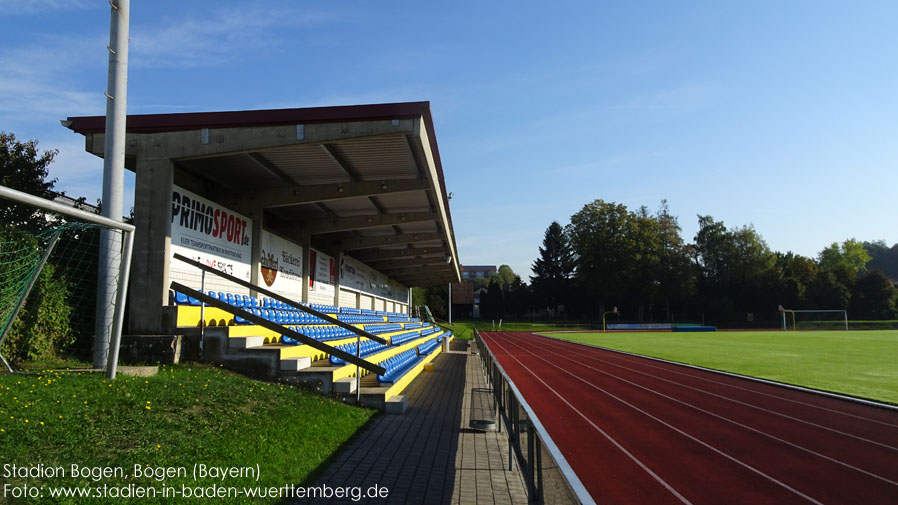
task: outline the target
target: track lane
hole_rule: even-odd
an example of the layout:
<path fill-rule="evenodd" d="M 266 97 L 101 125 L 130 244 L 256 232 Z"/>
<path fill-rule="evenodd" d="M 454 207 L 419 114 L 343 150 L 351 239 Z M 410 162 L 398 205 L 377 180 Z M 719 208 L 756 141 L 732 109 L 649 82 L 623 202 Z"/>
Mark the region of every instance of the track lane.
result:
<path fill-rule="evenodd" d="M 852 463 L 865 464 L 864 458 L 858 461 L 842 461 L 840 454 L 824 453 L 828 446 L 803 447 L 817 440 L 818 434 L 800 439 L 808 430 L 805 424 L 798 429 L 790 428 L 784 433 L 767 433 L 782 424 L 782 419 L 743 405 L 735 410 L 751 410 L 747 421 L 723 418 L 712 410 L 725 401 L 720 398 L 710 399 L 702 392 L 688 389 L 685 398 L 672 381 L 657 381 L 647 374 L 621 368 L 621 356 L 634 368 L 631 361 L 646 362 L 657 368 L 665 364 L 528 334 L 486 333 L 484 337 L 495 353 L 507 371 L 506 361 L 520 360 L 519 372 L 528 367 L 533 372 L 521 372 L 521 381 L 512 377 L 529 402 L 536 407 L 526 390 L 527 373 L 537 373 L 562 392 L 596 423 L 606 426 L 640 457 L 645 458 L 658 473 L 677 487 L 686 486 L 683 496 L 703 502 L 708 495 L 715 496 L 709 503 L 727 502 L 772 503 L 815 502 L 818 495 L 828 503 L 890 503 L 897 498 L 895 484 L 880 474 L 878 466 L 854 467 Z M 597 382 L 619 399 L 616 406 L 596 398 L 603 394 L 591 386 Z M 792 494 L 784 495 L 757 483 L 759 476 Z M 887 430 L 895 419 L 878 415 L 874 423 Z M 809 402 L 789 391 L 791 397 L 787 403 L 793 406 Z M 851 404 L 849 416 L 867 417 L 868 413 Z M 832 414 L 833 405 L 805 409 Z M 617 363 L 593 362 L 609 354 Z M 750 389 L 758 384 L 743 380 L 739 388 Z M 641 416 L 654 420 L 654 428 L 637 419 Z M 539 352 L 543 347 L 561 355 L 548 360 L 550 351 Z M 631 420 L 621 419 L 620 412 L 628 410 Z M 735 471 L 720 459 L 742 467 Z M 858 444 L 849 438 L 848 451 Z M 885 461 L 895 461 L 893 454 L 886 454 Z M 677 456 L 664 462 L 663 454 Z M 726 416 L 732 416 L 733 406 L 729 405 Z M 681 439 L 695 438 L 684 446 Z M 582 439 L 583 428 L 574 429 Z M 551 360 L 560 360 L 564 365 L 559 367 Z M 552 433 L 560 448 L 564 444 Z M 540 415 L 549 430 L 549 420 Z M 592 389 L 592 394 L 583 394 L 584 389 Z M 639 383 L 649 379 L 649 387 Z M 695 479 L 693 474 L 702 474 L 702 479 Z M 494 348 L 504 343 L 501 352 Z M 700 371 L 685 369 L 693 375 Z M 695 498 L 689 493 L 699 489 Z M 666 367 L 684 369 L 675 364 Z M 549 404 L 547 412 L 556 412 Z M 819 404 L 819 397 L 809 401 Z M 682 470 L 685 464 L 692 472 Z M 764 395 L 755 395 L 755 402 Z M 769 417 L 777 419 L 770 425 Z M 851 491 L 860 484 L 861 489 Z"/>

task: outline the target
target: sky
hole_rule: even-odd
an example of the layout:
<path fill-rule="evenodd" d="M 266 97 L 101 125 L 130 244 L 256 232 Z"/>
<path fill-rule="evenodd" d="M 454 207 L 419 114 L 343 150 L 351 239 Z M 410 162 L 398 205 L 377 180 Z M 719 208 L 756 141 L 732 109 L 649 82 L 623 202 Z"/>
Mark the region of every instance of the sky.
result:
<path fill-rule="evenodd" d="M 547 227 L 555 220 L 563 225 L 586 204 L 597 199 L 656 210 L 665 198 L 689 242 L 697 231 L 697 215 L 710 215 L 731 227 L 753 225 L 772 249 L 815 257 L 826 245 L 848 239 L 898 241 L 898 2 L 869 0 L 861 2 L 794 0 L 731 1 L 389 2 L 138 0 L 131 3 L 128 104 L 129 114 L 261 109 L 430 100 L 448 191 L 454 192 L 451 209 L 461 264 L 508 264 L 527 281 Z M 50 171 L 58 190 L 95 201 L 102 193 L 102 160 L 84 152 L 83 137 L 59 125 L 68 116 L 105 114 L 109 3 L 97 0 L 0 0 L 0 129 L 60 151 Z M 133 174 L 126 172 L 125 214 L 133 202 Z"/>

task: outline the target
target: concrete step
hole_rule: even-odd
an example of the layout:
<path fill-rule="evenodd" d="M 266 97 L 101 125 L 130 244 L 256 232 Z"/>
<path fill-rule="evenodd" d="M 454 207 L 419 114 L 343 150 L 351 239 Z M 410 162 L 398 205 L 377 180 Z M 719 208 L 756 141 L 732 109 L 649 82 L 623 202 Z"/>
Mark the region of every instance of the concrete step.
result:
<path fill-rule="evenodd" d="M 247 349 L 261 347 L 265 344 L 265 337 L 259 336 L 244 336 L 242 337 L 228 337 L 228 346 L 233 349 Z"/>
<path fill-rule="evenodd" d="M 286 372 L 293 372 L 303 370 L 311 367 L 311 357 L 296 357 L 298 358 L 280 359 L 280 370 Z"/>

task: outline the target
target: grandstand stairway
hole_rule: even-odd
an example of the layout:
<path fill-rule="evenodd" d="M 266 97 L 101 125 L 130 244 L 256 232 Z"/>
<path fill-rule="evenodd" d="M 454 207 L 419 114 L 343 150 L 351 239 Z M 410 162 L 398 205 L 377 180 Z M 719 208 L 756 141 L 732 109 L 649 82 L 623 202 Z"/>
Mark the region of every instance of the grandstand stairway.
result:
<path fill-rule="evenodd" d="M 172 318 L 175 323 L 174 332 L 184 334 L 198 331 L 204 319 L 203 360 L 220 363 L 229 368 L 269 380 L 280 379 L 314 386 L 323 394 L 345 395 L 348 401 L 355 401 L 358 381 L 356 365 L 347 363 L 321 350 L 298 343 L 279 333 L 243 320 L 224 310 L 207 306 L 201 309 L 198 301 L 172 291 Z M 362 358 L 387 368 L 387 375 L 380 377 L 361 368 L 361 401 L 363 405 L 388 410 L 401 398 L 400 394 L 448 344 L 453 339 L 451 332 L 406 314 L 311 304 L 311 308 L 387 340 L 387 345 L 361 337 Z M 358 336 L 352 332 L 272 299 L 257 300 L 248 296 L 215 293 L 215 297 L 248 311 L 354 355 Z"/>

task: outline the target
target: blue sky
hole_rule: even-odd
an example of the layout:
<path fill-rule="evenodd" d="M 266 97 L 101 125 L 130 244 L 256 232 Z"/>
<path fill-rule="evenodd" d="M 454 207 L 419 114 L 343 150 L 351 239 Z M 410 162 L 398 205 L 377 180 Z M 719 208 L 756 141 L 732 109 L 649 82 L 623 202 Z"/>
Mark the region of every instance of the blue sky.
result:
<path fill-rule="evenodd" d="M 709 214 L 731 226 L 753 224 L 773 249 L 814 256 L 829 243 L 849 239 L 898 241 L 898 1 L 790 1 L 464 2 L 344 2 L 132 1 L 128 113 L 155 113 L 254 109 L 430 100 L 442 156 L 461 261 L 466 264 L 508 264 L 526 280 L 547 226 L 555 219 L 564 224 L 582 205 L 599 198 L 654 210 L 666 198 L 688 241 L 696 234 L 696 214 Z M 61 151 L 51 171 L 62 191 L 94 201 L 101 193 L 102 160 L 83 153 L 83 139 L 58 124 L 67 116 L 104 114 L 109 13 L 107 2 L 80 0 L 0 0 L 0 129 Z M 133 175 L 126 174 L 126 210 L 133 200 Z"/>

